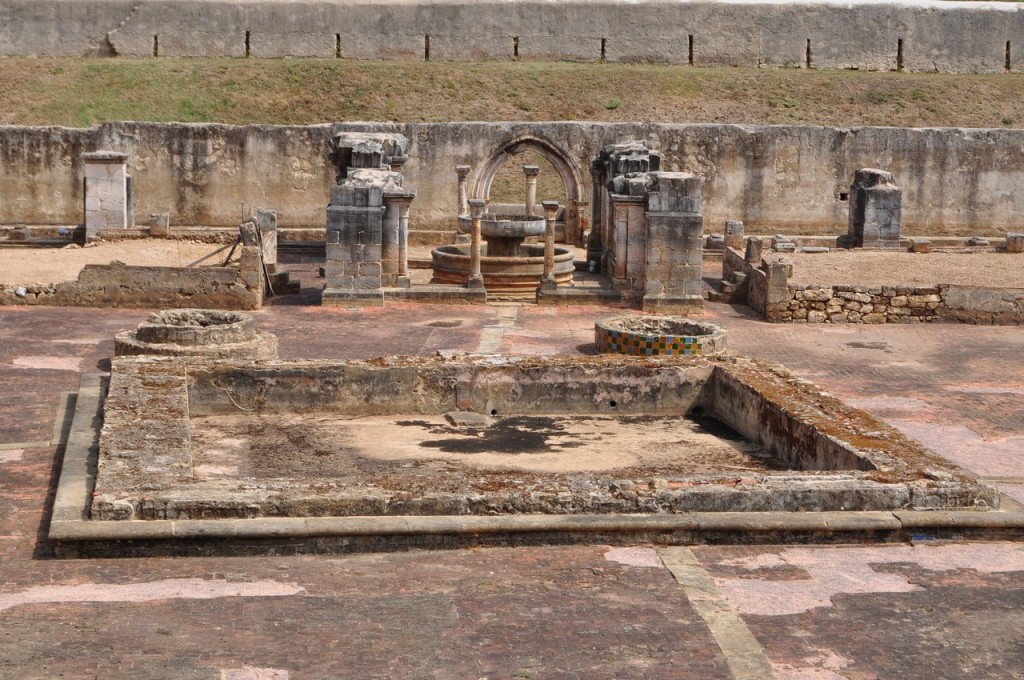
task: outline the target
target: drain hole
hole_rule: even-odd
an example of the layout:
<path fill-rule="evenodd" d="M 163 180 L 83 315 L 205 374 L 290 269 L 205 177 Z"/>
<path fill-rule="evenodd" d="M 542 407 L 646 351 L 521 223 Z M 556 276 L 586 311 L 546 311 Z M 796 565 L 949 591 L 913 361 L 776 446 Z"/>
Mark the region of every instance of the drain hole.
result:
<path fill-rule="evenodd" d="M 495 408 L 490 411 L 490 415 L 493 416 L 497 416 L 498 412 Z"/>
<path fill-rule="evenodd" d="M 609 406 L 613 408 L 617 406 L 617 401 L 615 400 L 610 400 L 609 402 Z"/>

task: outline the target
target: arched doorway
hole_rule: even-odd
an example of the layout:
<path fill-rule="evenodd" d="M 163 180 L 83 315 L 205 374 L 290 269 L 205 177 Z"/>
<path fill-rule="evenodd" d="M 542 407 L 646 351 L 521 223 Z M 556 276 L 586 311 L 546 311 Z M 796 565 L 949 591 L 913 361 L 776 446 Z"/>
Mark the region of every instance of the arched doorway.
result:
<path fill-rule="evenodd" d="M 499 171 L 505 162 L 526 151 L 536 152 L 547 161 L 559 176 L 565 189 L 565 242 L 575 245 L 582 245 L 583 234 L 589 227 L 586 216 L 587 202 L 583 200 L 584 190 L 582 173 L 567 151 L 554 142 L 541 136 L 530 134 L 522 134 L 511 138 L 502 143 L 481 167 L 477 174 L 472 193 L 473 197 L 489 199 L 492 185 Z"/>

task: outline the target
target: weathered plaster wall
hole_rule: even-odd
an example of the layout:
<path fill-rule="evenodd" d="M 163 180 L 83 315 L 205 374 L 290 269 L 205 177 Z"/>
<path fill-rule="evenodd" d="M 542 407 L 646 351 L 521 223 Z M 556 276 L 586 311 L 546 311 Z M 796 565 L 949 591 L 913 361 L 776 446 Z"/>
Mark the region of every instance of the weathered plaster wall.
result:
<path fill-rule="evenodd" d="M 428 39 L 430 59 L 464 59 L 497 58 L 640 61 L 703 65 L 807 66 L 809 46 L 811 66 L 845 68 L 1003 72 L 1007 40 L 1024 48 L 1024 14 L 1015 3 L 921 0 L 914 2 L 853 1 L 844 3 L 810 0 L 776 3 L 650 0 L 371 0 L 297 1 L 247 0 L 0 0 L 0 54 L 37 55 L 117 54 L 127 56 L 152 56 L 155 36 L 160 56 L 300 56 L 366 58 L 425 58 Z M 1021 57 L 1011 66 L 1020 69 Z"/>
<path fill-rule="evenodd" d="M 102 149 L 126 151 L 135 184 L 135 215 L 143 225 L 150 213 L 170 212 L 172 224 L 237 226 L 243 204 L 278 210 L 280 226 L 324 227 L 328 194 L 335 175 L 327 159 L 327 143 L 334 131 L 395 131 L 411 139 L 410 159 L 404 168 L 405 186 L 419 190 L 410 215 L 412 230 L 453 230 L 457 199 L 456 164 L 471 164 L 470 190 L 486 160 L 512 139 L 534 136 L 563 151 L 580 181 L 580 197 L 591 197 L 589 163 L 603 146 L 635 138 L 663 152 L 662 170 L 691 172 L 703 181 L 703 210 L 708 232 L 719 232 L 726 219 L 741 219 L 750 233 L 843 234 L 847 229 L 848 202 L 840 200 L 857 168 L 878 167 L 891 171 L 903 192 L 903 235 L 965 235 L 1024 230 L 1024 130 L 980 129 L 828 128 L 809 126 L 665 125 L 640 123 L 611 124 L 576 122 L 540 123 L 344 124 L 309 126 L 245 126 L 160 124 L 124 122 L 85 129 L 46 127 L 0 127 L 0 224 L 77 224 L 81 222 L 81 152 Z"/>

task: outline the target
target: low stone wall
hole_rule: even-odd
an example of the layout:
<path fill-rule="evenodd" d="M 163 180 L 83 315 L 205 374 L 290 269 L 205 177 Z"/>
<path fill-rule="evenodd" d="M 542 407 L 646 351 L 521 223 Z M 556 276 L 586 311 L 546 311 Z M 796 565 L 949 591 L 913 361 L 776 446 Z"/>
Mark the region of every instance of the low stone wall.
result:
<path fill-rule="evenodd" d="M 744 281 L 733 294 L 732 301 L 744 303 L 768 321 L 780 323 L 914 323 L 944 321 L 988 325 L 1024 325 L 1024 289 L 976 287 L 951 284 L 937 284 L 933 286 L 873 286 L 834 284 L 792 284 L 788 281 L 791 265 L 770 264 L 763 258 L 760 267 L 755 267 L 746 261 L 742 253 L 733 248 L 723 250 L 723 281 L 732 281 L 738 273 Z"/>
<path fill-rule="evenodd" d="M 819 323 L 906 323 L 938 320 L 942 299 L 939 287 L 909 287 L 842 285 L 823 286 L 813 285 L 795 285 L 789 287 L 790 298 L 766 309 L 765 317 L 768 321 Z"/>
<path fill-rule="evenodd" d="M 16 284 L 0 284 L 0 305 L 30 305 L 53 306 L 153 308 L 202 307 L 217 309 L 257 309 L 261 308 L 264 289 L 263 273 L 259 268 L 259 256 L 256 248 L 244 247 L 241 267 L 155 267 L 131 266 L 116 262 L 106 265 L 86 265 L 76 281 L 67 281 L 52 285 Z"/>
<path fill-rule="evenodd" d="M 943 304 L 936 310 L 942 319 L 966 323 L 1000 325 L 1024 325 L 1024 290 L 1020 289 L 974 287 L 954 285 L 939 286 Z"/>
<path fill-rule="evenodd" d="M 789 287 L 790 298 L 767 307 L 764 313 L 766 320 L 777 322 L 810 323 L 913 323 L 942 321 L 994 325 L 1024 325 L 1024 290 L 957 286 L 945 284 L 929 287 L 836 285 L 795 285 Z"/>
<path fill-rule="evenodd" d="M 745 260 L 744 254 L 733 248 L 727 247 L 723 252 L 723 280 L 732 280 L 735 273 L 744 276 L 744 281 L 734 294 L 734 301 L 743 302 L 759 314 L 765 317 L 768 304 L 768 280 L 767 273 L 761 269 L 753 266 Z"/>

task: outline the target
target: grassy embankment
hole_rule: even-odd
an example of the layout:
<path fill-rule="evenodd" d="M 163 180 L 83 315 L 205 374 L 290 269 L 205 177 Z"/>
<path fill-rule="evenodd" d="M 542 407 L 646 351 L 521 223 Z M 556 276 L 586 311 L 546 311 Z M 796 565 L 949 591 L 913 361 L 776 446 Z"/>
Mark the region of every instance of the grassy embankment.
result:
<path fill-rule="evenodd" d="M 320 59 L 284 60 L 240 59 L 53 59 L 0 58 L 0 124 L 87 126 L 113 120 L 296 124 L 342 121 L 582 120 L 768 124 L 1000 127 L 1024 127 L 1024 73 L 980 75 L 873 72 L 835 70 L 708 68 L 677 66 L 592 63 L 363 61 Z"/>

